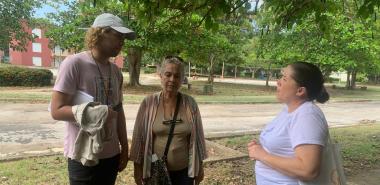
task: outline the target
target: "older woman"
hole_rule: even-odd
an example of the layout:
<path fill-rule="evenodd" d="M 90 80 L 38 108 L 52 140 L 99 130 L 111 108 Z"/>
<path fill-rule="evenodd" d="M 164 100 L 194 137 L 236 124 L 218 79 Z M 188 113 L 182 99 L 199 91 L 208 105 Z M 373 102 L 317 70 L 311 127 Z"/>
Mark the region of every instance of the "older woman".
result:
<path fill-rule="evenodd" d="M 277 185 L 281 184 L 292 185 L 298 185 L 299 180 L 307 181 L 315 178 L 318 176 L 321 163 L 321 153 L 327 141 L 328 133 L 328 125 L 323 113 L 318 106 L 314 104 L 314 100 L 320 103 L 325 102 L 330 98 L 323 84 L 324 82 L 322 74 L 318 67 L 312 64 L 304 62 L 297 62 L 289 65 L 282 71 L 282 78 L 277 81 L 277 99 L 286 105 L 276 118 L 269 123 L 261 133 L 260 138 L 260 142 L 253 141 L 248 144 L 249 157 L 256 162 L 255 168 L 257 185 Z"/>
<path fill-rule="evenodd" d="M 197 184 L 203 180 L 203 172 L 202 161 L 207 157 L 202 123 L 200 113 L 197 104 L 193 98 L 179 92 L 184 75 L 184 71 L 183 60 L 179 57 L 168 56 L 164 60 L 161 66 L 161 71 L 160 75 L 161 81 L 162 91 L 146 97 L 141 104 L 137 116 L 135 123 L 131 148 L 130 160 L 134 161 L 134 174 L 135 180 L 138 185 L 143 184 L 151 175 L 152 154 L 157 154 L 159 158 L 163 156 L 168 138 L 169 130 L 171 126 L 167 120 L 172 120 L 176 106 L 177 98 L 180 98 L 180 103 L 174 129 L 173 138 L 168 150 L 167 159 L 167 166 L 170 176 L 173 185 L 184 185 Z"/>

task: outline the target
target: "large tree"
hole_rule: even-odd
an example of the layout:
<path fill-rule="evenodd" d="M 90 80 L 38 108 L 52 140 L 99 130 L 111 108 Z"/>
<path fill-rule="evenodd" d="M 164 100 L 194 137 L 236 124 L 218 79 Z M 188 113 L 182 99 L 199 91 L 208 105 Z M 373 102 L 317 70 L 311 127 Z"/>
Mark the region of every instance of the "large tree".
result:
<path fill-rule="evenodd" d="M 271 46 L 268 42 L 273 44 L 275 49 L 271 49 L 270 55 L 276 54 L 278 50 L 281 57 L 276 57 L 285 65 L 287 60 L 303 60 L 312 62 L 320 66 L 325 76 L 328 77 L 332 71 L 342 70 L 346 70 L 348 74 L 347 88 L 351 89 L 355 88 L 356 74 L 360 72 L 365 73 L 374 66 L 377 66 L 378 60 L 379 47 L 376 37 L 376 26 L 378 23 L 376 16 L 379 10 L 376 6 L 370 6 L 366 12 L 361 8 L 364 6 L 363 1 L 352 1 L 348 0 L 340 1 L 299 1 L 291 0 L 289 1 L 265 1 L 258 20 L 261 30 L 261 35 L 274 35 L 270 37 L 266 36 L 259 39 L 259 42 L 267 42 L 262 48 L 267 48 Z M 374 3 L 376 1 L 367 1 Z"/>
<path fill-rule="evenodd" d="M 32 17 L 35 9 L 40 6 L 41 1 L 37 0 L 1 0 L 0 3 L 0 50 L 6 50 L 10 47 L 17 50 L 24 50 L 27 43 L 33 39 L 32 35 L 25 31 L 28 28 L 33 27 Z"/>
<path fill-rule="evenodd" d="M 54 16 L 59 24 L 57 29 L 50 30 L 53 38 L 55 42 L 65 48 L 83 49 L 82 40 L 84 31 L 77 28 L 88 27 L 95 16 L 101 12 L 110 12 L 118 15 L 127 22 L 129 26 L 137 32 L 138 37 L 135 41 L 127 43 L 126 50 L 129 67 L 131 85 L 139 85 L 139 70 L 141 59 L 145 52 L 156 52 L 150 56 L 160 56 L 169 53 L 173 53 L 176 49 L 178 54 L 181 50 L 181 45 L 188 43 L 187 39 L 191 39 L 188 35 L 198 31 L 203 26 L 206 30 L 210 29 L 217 30 L 220 23 L 219 18 L 225 16 L 233 15 L 240 7 L 247 6 L 249 0 L 243 0 L 223 1 L 217 0 L 211 1 L 207 0 L 189 1 L 182 0 L 176 1 L 165 0 L 161 1 L 123 0 L 107 0 L 103 1 L 89 0 L 73 2 L 68 11 L 61 12 Z M 160 46 L 159 50 L 151 46 Z M 176 48 L 172 47 L 176 41 Z M 165 47 L 167 43 L 171 47 Z M 59 2 L 66 0 L 55 0 Z M 200 17 L 195 20 L 194 17 Z"/>
<path fill-rule="evenodd" d="M 286 0 L 282 1 L 272 0 L 265 0 L 263 6 L 266 9 L 271 12 L 273 22 L 282 27 L 292 26 L 292 24 L 301 22 L 305 18 L 311 14 L 315 14 L 315 18 L 314 20 L 324 31 L 328 30 L 328 23 L 329 19 L 326 13 L 334 13 L 348 10 L 348 9 L 352 10 L 350 13 L 351 16 L 359 17 L 364 19 L 368 18 L 372 16 L 376 16 L 376 13 L 380 4 L 380 0 L 322 0 L 318 1 L 312 0 Z"/>

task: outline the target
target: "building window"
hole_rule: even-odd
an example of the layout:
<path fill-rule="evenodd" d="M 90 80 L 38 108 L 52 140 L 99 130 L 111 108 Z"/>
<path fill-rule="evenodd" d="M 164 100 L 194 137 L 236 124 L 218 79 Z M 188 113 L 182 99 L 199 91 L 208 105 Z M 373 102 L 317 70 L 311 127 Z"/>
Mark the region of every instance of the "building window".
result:
<path fill-rule="evenodd" d="M 42 66 L 42 62 L 41 57 L 33 57 L 32 60 L 34 66 Z"/>
<path fill-rule="evenodd" d="M 32 43 L 32 51 L 35 52 L 41 52 L 42 51 L 41 47 L 41 43 Z"/>
<path fill-rule="evenodd" d="M 38 38 L 42 38 L 42 34 L 41 29 L 36 28 L 32 30 L 32 34 L 36 37 Z"/>
<path fill-rule="evenodd" d="M 54 54 L 57 55 L 62 55 L 62 51 L 60 47 L 61 46 L 55 46 L 54 49 Z"/>

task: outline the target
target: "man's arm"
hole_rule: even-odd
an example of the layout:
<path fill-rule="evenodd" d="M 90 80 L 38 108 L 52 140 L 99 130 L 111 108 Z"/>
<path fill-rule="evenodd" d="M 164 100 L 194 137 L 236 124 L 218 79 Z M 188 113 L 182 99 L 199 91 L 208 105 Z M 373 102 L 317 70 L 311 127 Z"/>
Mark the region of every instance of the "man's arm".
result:
<path fill-rule="evenodd" d="M 121 108 L 121 109 L 118 113 L 117 119 L 117 123 L 118 131 L 117 129 L 120 144 L 121 146 L 121 153 L 120 158 L 119 171 L 123 171 L 126 167 L 129 159 L 128 156 L 128 140 L 127 136 L 126 125 L 125 116 L 123 108 Z"/>
<path fill-rule="evenodd" d="M 128 150 L 128 141 L 127 136 L 126 123 L 125 116 L 123 108 L 121 108 L 121 109 L 118 113 L 117 123 L 118 127 L 118 136 L 120 141 L 120 145 L 124 148 Z"/>
<path fill-rule="evenodd" d="M 66 121 L 75 121 L 74 114 L 73 116 L 71 103 L 72 99 L 72 95 L 71 95 L 56 91 L 53 91 L 51 103 L 51 114 L 53 118 L 53 119 L 57 120 Z"/>

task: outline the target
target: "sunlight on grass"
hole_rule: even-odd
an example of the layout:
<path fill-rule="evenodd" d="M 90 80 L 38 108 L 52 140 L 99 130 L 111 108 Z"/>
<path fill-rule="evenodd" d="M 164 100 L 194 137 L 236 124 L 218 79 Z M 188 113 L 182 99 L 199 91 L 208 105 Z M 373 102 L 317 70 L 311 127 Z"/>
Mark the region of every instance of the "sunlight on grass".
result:
<path fill-rule="evenodd" d="M 333 140 L 340 144 L 341 147 L 344 164 L 345 169 L 348 174 L 355 174 L 358 170 L 370 168 L 380 164 L 380 123 L 372 124 L 338 128 L 331 128 L 330 131 Z M 245 153 L 247 152 L 246 146 L 249 141 L 253 138 L 258 138 L 258 135 L 253 135 L 251 136 L 244 136 L 217 140 L 217 142 L 228 147 L 233 148 Z"/>
<path fill-rule="evenodd" d="M 273 103 L 277 102 L 275 95 L 276 91 L 276 87 L 266 87 L 261 85 L 239 84 L 215 82 L 213 86 L 213 95 L 208 95 L 204 94 L 203 89 L 207 82 L 203 81 L 191 81 L 191 90 L 187 89 L 187 85 L 182 85 L 181 92 L 191 95 L 196 99 L 198 103 L 214 103 L 212 104 L 225 103 Z M 0 87 L 0 101 L 5 102 L 47 103 L 50 102 L 52 87 Z M 362 90 L 358 89 L 352 90 L 347 90 L 343 87 L 339 86 L 335 88 L 328 86 L 327 90 L 330 94 L 330 101 L 363 101 L 380 100 L 380 86 L 368 86 L 367 90 Z M 161 91 L 161 88 L 159 84 L 151 85 L 145 85 L 134 87 L 125 84 L 123 89 L 124 95 L 124 103 L 140 104 L 144 97 L 150 94 Z"/>
<path fill-rule="evenodd" d="M 348 176 L 356 174 L 365 170 L 370 169 L 379 164 L 380 158 L 380 123 L 372 124 L 330 129 L 332 137 L 341 145 L 344 162 L 345 170 Z M 49 157 L 38 157 L 15 161 L 5 162 L 0 162 L 0 185 L 34 185 L 38 184 L 61 185 L 68 184 L 67 169 L 67 163 L 65 158 L 61 156 L 53 156 Z M 230 184 L 238 179 L 248 181 L 242 184 L 252 184 L 253 176 L 252 168 L 253 164 L 250 160 L 246 159 L 227 162 L 220 162 L 213 164 L 209 164 L 205 166 L 206 175 L 205 184 L 216 182 L 219 184 Z M 247 154 L 246 145 L 253 138 L 257 139 L 258 135 L 256 134 L 214 140 L 215 142 L 240 151 Z M 133 175 L 133 164 L 129 163 L 127 169 L 118 175 L 117 185 L 134 184 Z"/>

